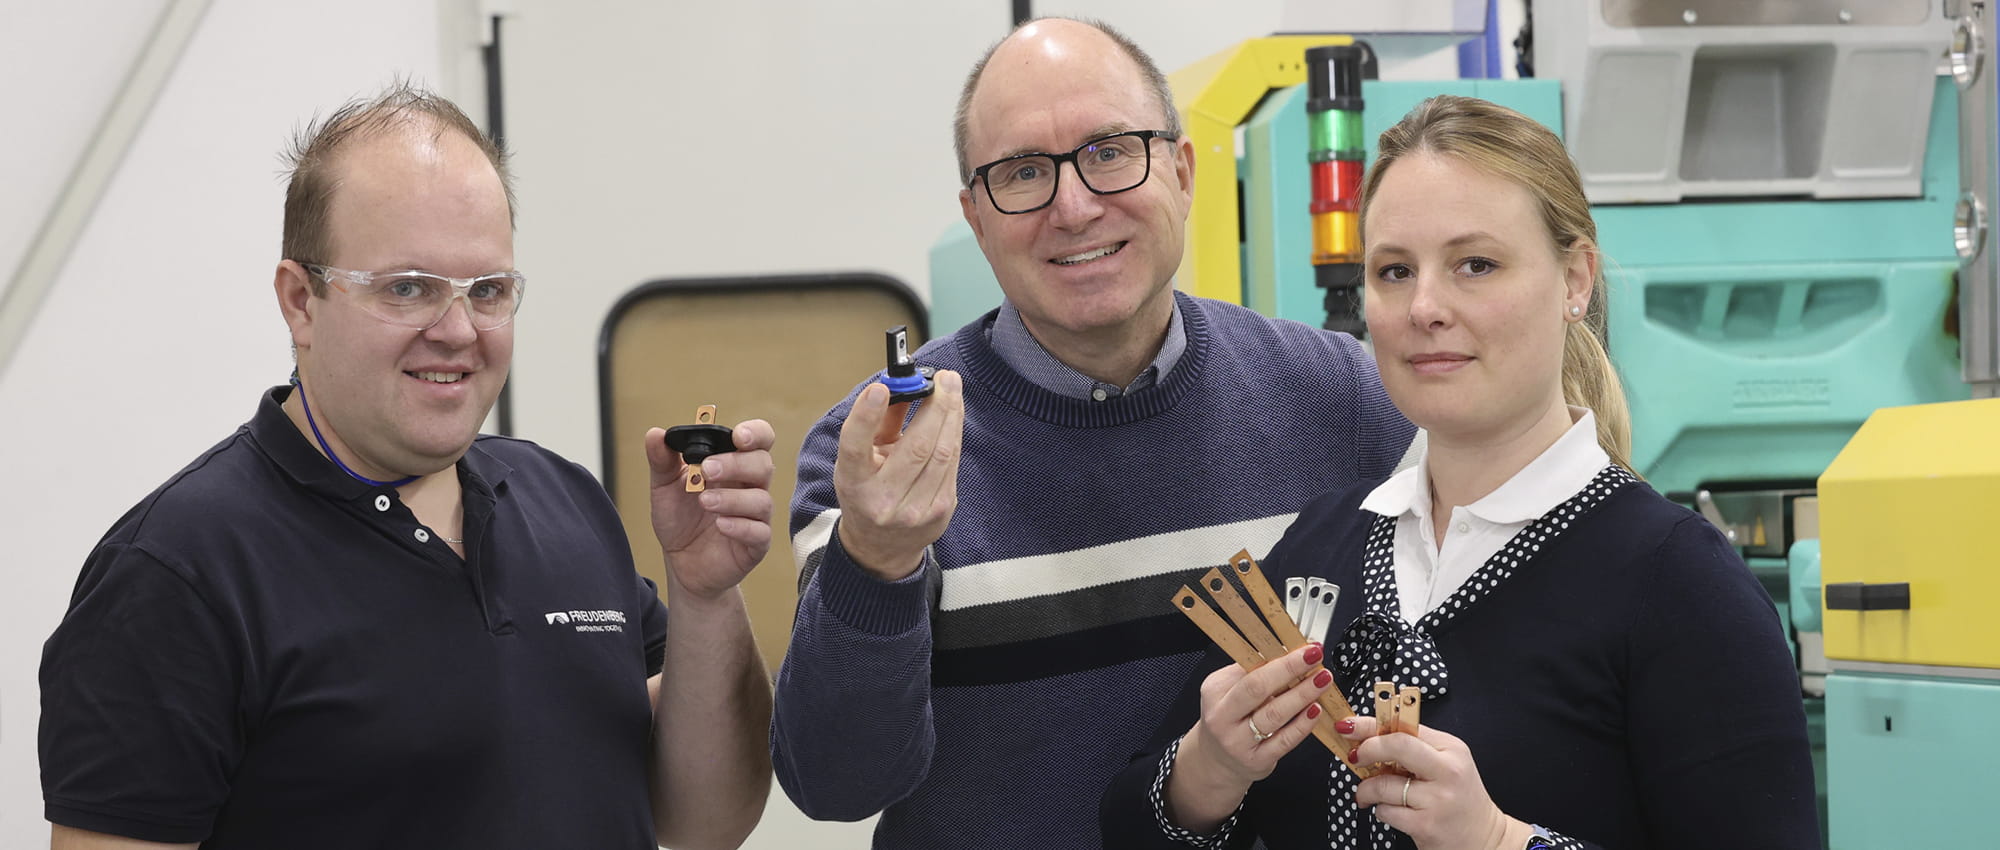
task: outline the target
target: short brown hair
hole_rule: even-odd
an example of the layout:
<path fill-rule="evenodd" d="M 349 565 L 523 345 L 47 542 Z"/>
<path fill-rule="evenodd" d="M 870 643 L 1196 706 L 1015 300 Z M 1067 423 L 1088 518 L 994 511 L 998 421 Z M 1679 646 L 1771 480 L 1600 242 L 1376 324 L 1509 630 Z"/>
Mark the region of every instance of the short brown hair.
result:
<path fill-rule="evenodd" d="M 1165 126 L 1160 128 L 1177 140 L 1183 133 L 1181 118 L 1175 106 L 1168 79 L 1151 57 L 1132 40 L 1109 25 L 1094 19 L 1048 16 L 1030 20 L 1017 26 L 1007 38 L 1031 24 L 1051 20 L 1069 20 L 1095 29 L 1107 36 L 1139 70 L 1164 118 Z M 963 85 L 954 116 L 954 146 L 961 187 L 971 180 L 970 166 L 967 162 L 969 109 L 984 69 L 1006 37 L 989 46 L 972 68 Z"/>
<path fill-rule="evenodd" d="M 332 161 L 347 142 L 401 126 L 426 126 L 437 134 L 456 132 L 475 142 L 495 169 L 505 192 L 511 226 L 515 208 L 515 196 L 506 150 L 490 138 L 451 101 L 406 80 L 398 80 L 372 98 L 352 100 L 322 119 L 317 117 L 295 135 L 284 159 L 288 178 L 282 235 L 282 257 L 303 263 L 324 263 L 331 252 L 328 222 L 333 196 L 341 181 Z M 324 282 L 313 276 L 310 283 L 314 295 L 324 295 Z"/>
<path fill-rule="evenodd" d="M 1543 125 L 1514 110 L 1481 99 L 1440 94 L 1422 102 L 1378 138 L 1378 156 L 1365 176 L 1360 201 L 1359 228 L 1365 245 L 1367 212 L 1388 168 L 1401 157 L 1421 151 L 1449 157 L 1488 174 L 1513 181 L 1531 193 L 1558 257 L 1576 250 L 1597 251 L 1597 232 L 1576 166 L 1558 137 Z M 1606 279 L 1599 253 L 1588 314 L 1566 326 L 1561 375 L 1565 402 L 1593 409 L 1600 444 L 1615 463 L 1631 471 L 1630 415 L 1621 382 L 1609 357 L 1604 338 L 1607 309 Z"/>

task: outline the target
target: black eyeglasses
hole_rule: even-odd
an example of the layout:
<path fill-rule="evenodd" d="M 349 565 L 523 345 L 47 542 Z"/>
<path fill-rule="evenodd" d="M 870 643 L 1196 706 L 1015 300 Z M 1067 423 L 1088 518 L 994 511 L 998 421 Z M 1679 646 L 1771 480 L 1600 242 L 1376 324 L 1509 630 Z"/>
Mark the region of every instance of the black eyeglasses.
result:
<path fill-rule="evenodd" d="M 1175 135 L 1164 131 L 1146 130 L 1119 133 L 1088 141 L 1066 154 L 1026 153 L 1005 158 L 975 168 L 967 186 L 982 181 L 995 209 L 1004 214 L 1024 214 L 1044 208 L 1054 201 L 1058 187 L 1060 166 L 1066 162 L 1071 163 L 1086 188 L 1097 195 L 1108 195 L 1130 190 L 1144 183 L 1150 174 L 1151 141 L 1155 139 L 1176 139 Z"/>

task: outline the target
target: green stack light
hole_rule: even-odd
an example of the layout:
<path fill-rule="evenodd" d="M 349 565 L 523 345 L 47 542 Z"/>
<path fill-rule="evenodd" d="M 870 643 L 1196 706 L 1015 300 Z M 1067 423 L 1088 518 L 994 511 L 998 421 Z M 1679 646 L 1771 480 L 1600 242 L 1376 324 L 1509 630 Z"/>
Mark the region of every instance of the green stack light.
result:
<path fill-rule="evenodd" d="M 1309 152 L 1312 186 L 1311 206 L 1313 246 L 1312 260 L 1319 285 L 1327 289 L 1327 328 L 1365 335 L 1360 309 L 1361 258 L 1358 207 L 1366 147 L 1363 129 L 1361 83 L 1371 53 L 1365 44 L 1354 44 L 1307 49 Z"/>

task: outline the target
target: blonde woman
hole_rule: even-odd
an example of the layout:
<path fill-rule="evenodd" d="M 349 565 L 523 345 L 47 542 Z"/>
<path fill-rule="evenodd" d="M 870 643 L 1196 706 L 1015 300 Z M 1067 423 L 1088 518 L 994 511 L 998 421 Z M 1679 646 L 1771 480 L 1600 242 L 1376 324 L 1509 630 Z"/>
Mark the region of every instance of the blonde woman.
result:
<path fill-rule="evenodd" d="M 1793 664 L 1771 601 L 1719 533 L 1695 514 L 1665 500 L 1628 470 L 1629 425 L 1622 391 L 1601 342 L 1604 282 L 1594 227 L 1577 173 L 1557 137 L 1529 118 L 1482 100 L 1443 95 L 1426 101 L 1384 134 L 1361 196 L 1368 321 L 1384 386 L 1399 409 L 1429 433 L 1426 454 L 1415 468 L 1311 502 L 1264 562 L 1270 577 L 1323 576 L 1342 586 L 1332 646 L 1308 646 L 1248 674 L 1215 652 L 1156 736 L 1160 749 L 1135 761 L 1106 794 L 1102 810 L 1107 847 L 1250 846 L 1474 850 L 1707 847 L 1819 848 L 1812 770 Z M 1421 688 L 1423 727 L 1376 738 L 1374 717 L 1340 719 L 1359 763 L 1395 762 L 1402 771 L 1360 781 L 1309 736 L 1321 692 L 1337 685 L 1363 713 L 1378 679 Z"/>

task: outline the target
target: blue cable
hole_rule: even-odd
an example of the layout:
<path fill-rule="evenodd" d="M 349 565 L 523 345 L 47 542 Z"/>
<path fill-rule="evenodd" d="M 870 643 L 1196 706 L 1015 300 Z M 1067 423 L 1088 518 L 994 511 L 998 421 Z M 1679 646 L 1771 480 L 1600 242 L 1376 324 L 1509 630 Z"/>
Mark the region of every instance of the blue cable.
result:
<path fill-rule="evenodd" d="M 365 477 L 355 472 L 342 461 L 326 442 L 317 426 L 304 389 L 295 371 L 289 382 L 299 391 L 299 396 L 314 437 L 325 454 L 330 459 L 345 473 L 356 480 L 371 486 L 380 487 L 385 486 L 393 488 L 402 486 L 414 481 L 421 476 L 414 475 L 391 482 L 379 481 Z"/>

